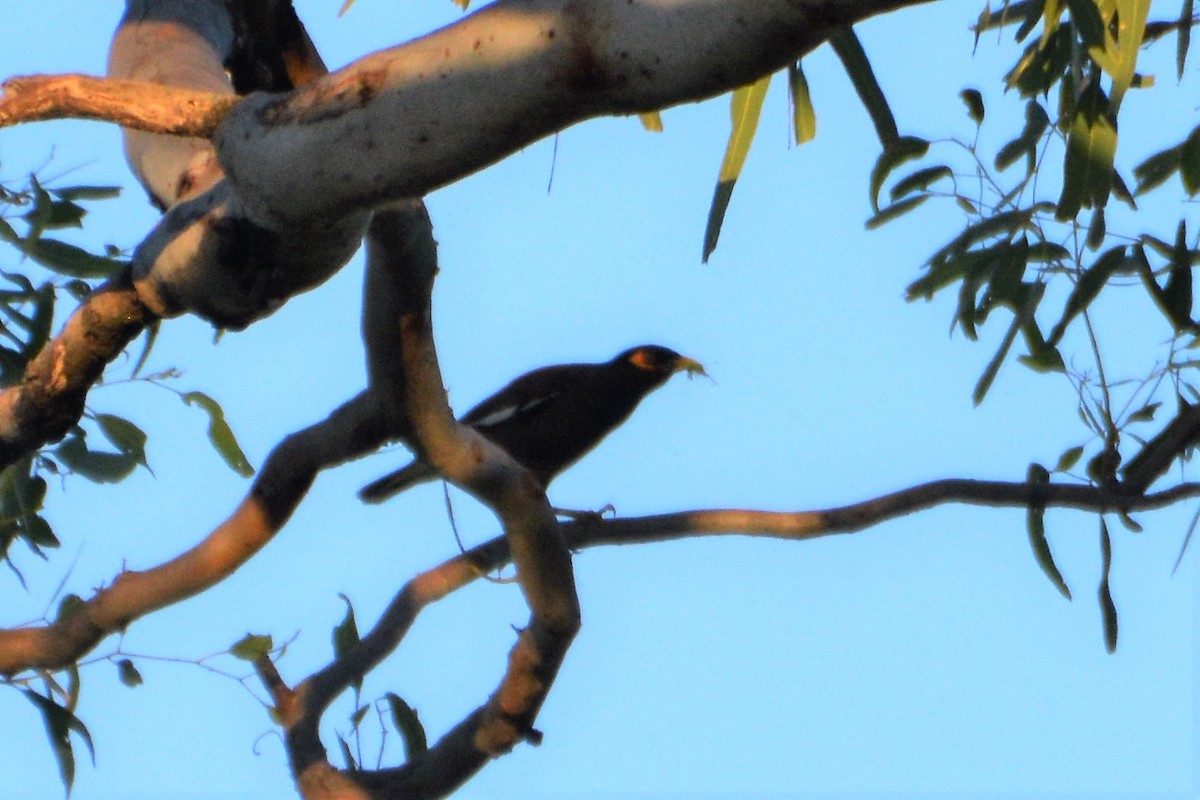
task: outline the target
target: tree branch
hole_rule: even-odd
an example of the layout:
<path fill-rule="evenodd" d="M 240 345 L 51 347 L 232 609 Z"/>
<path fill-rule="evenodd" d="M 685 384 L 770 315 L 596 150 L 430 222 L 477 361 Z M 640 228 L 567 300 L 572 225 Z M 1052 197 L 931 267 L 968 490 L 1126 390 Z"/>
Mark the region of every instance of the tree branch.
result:
<path fill-rule="evenodd" d="M 250 492 L 231 516 L 196 546 L 168 562 L 148 570 L 124 572 L 66 617 L 43 626 L 0 630 L 0 675 L 11 675 L 27 669 L 58 669 L 74 662 L 107 636 L 142 616 L 202 592 L 235 572 L 274 537 L 309 489 L 318 471 L 377 449 L 386 435 L 374 399 L 366 392 L 343 405 L 322 422 L 287 437 L 270 454 Z"/>
<path fill-rule="evenodd" d="M 1200 495 L 1200 483 L 1184 483 L 1151 495 L 1135 495 L 1091 486 L 948 479 L 926 483 L 846 506 L 797 512 L 770 512 L 740 509 L 695 510 L 655 516 L 607 519 L 597 515 L 561 524 L 565 544 L 576 551 L 602 545 L 637 544 L 702 536 L 735 534 L 794 540 L 803 540 L 859 531 L 901 516 L 948 503 L 1023 508 L 1036 504 L 1097 512 L 1154 510 Z M 289 755 L 297 774 L 329 777 L 340 772 L 329 766 L 318 737 L 319 720 L 337 696 L 376 667 L 399 646 L 424 608 L 512 561 L 509 539 L 498 536 L 412 578 L 393 599 L 373 628 L 350 651 L 301 682 L 294 692 L 274 692 L 288 703 L 283 717 Z M 340 773 L 372 797 L 436 798 L 447 795 L 487 763 L 486 753 L 472 746 L 484 721 L 487 705 L 473 711 L 432 747 L 428 754 L 398 768 L 367 772 Z M 327 796 L 315 792 L 305 798 Z"/>
<path fill-rule="evenodd" d="M 0 128 L 30 122 L 66 118 L 104 121 L 152 133 L 209 138 L 220 121 L 241 98 L 234 95 L 199 91 L 144 81 L 101 78 L 77 74 L 17 76 L 0 83 Z"/>
<path fill-rule="evenodd" d="M 123 351 L 126 345 L 157 317 L 140 299 L 127 272 L 97 289 L 81 303 L 55 338 L 46 344 L 37 356 L 27 364 L 21 382 L 0 392 L 0 468 L 10 465 L 31 451 L 62 438 L 81 417 L 88 392 L 107 364 Z"/>

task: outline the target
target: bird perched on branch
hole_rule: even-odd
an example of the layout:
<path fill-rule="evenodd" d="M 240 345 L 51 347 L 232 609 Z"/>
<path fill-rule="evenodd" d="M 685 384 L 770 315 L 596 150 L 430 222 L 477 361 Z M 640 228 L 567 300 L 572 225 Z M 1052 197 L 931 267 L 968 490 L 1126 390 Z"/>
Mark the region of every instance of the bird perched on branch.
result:
<path fill-rule="evenodd" d="M 547 487 L 556 476 L 577 461 L 630 416 L 640 401 L 678 372 L 707 375 L 700 363 L 663 346 L 644 345 L 624 351 L 608 362 L 596 364 L 569 364 L 540 368 L 518 378 L 467 412 L 461 420 L 502 448 Z M 439 477 L 432 465 L 419 459 L 361 489 L 358 496 L 367 503 L 379 503 L 413 485 Z"/>

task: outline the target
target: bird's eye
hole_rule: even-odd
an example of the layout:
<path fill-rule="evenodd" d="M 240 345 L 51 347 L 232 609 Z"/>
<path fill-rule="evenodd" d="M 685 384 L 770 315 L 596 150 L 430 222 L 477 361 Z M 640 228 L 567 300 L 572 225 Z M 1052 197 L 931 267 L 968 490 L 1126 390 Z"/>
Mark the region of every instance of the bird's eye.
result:
<path fill-rule="evenodd" d="M 647 350 L 636 350 L 629 358 L 629 362 L 634 366 L 640 369 L 647 370 L 652 370 L 656 369 L 656 363 L 654 358 Z"/>

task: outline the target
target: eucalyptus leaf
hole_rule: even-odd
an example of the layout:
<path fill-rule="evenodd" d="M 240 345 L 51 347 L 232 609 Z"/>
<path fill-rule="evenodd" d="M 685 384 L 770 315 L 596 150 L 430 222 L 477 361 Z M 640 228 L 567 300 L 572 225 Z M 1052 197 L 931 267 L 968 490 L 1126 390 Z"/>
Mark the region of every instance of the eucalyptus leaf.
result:
<path fill-rule="evenodd" d="M 200 391 L 191 391 L 180 396 L 187 405 L 199 406 L 209 416 L 208 436 L 211 444 L 229 467 L 243 477 L 252 477 L 255 471 L 246 458 L 225 418 L 223 410 L 215 400 Z"/>

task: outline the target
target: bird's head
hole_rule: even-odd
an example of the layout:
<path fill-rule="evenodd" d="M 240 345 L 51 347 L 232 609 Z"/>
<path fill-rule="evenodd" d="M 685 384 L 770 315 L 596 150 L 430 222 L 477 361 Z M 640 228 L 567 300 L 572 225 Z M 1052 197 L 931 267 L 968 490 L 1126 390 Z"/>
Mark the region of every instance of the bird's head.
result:
<path fill-rule="evenodd" d="M 656 345 L 642 345 L 623 352 L 615 360 L 619 363 L 626 363 L 639 370 L 665 379 L 678 372 L 686 372 L 689 378 L 697 374 L 707 377 L 707 372 L 699 362 L 684 356 L 668 348 Z"/>

